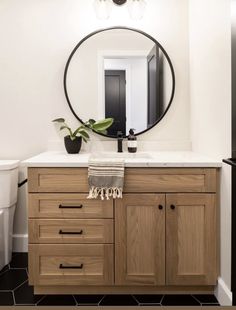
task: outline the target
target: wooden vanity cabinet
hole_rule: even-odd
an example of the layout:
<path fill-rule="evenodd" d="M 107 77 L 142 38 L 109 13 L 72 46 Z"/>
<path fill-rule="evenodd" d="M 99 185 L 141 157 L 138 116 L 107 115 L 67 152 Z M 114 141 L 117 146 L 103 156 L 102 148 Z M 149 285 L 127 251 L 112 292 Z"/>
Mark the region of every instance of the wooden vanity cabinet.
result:
<path fill-rule="evenodd" d="M 217 168 L 126 168 L 123 199 L 105 201 L 97 200 L 88 200 L 87 168 L 29 168 L 29 276 L 30 284 L 34 285 L 35 293 L 68 294 L 75 293 L 138 293 L 177 292 L 212 292 L 218 276 L 217 227 Z"/>

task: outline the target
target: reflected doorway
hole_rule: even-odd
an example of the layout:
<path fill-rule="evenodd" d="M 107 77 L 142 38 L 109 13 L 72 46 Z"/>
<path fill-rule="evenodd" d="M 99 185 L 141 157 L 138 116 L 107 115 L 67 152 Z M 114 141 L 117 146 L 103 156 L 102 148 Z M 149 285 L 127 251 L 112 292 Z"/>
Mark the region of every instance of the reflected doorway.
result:
<path fill-rule="evenodd" d="M 107 133 L 113 136 L 117 136 L 117 132 L 120 131 L 125 135 L 126 135 L 126 70 L 105 70 L 105 117 L 107 118 L 111 117 L 115 119 L 114 120 L 113 125 L 108 129 Z"/>

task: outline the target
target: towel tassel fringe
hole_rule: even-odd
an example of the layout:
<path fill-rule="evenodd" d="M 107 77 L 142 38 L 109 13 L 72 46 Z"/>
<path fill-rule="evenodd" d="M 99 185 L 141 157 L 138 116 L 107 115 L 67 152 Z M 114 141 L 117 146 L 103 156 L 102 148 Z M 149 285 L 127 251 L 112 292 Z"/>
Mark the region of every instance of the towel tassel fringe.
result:
<path fill-rule="evenodd" d="M 95 199 L 99 197 L 100 195 L 102 201 L 103 200 L 106 198 L 106 200 L 110 200 L 110 196 L 111 197 L 115 199 L 118 198 L 122 198 L 122 188 L 112 187 L 108 188 L 104 188 L 96 187 L 92 186 L 90 190 L 87 199 Z"/>

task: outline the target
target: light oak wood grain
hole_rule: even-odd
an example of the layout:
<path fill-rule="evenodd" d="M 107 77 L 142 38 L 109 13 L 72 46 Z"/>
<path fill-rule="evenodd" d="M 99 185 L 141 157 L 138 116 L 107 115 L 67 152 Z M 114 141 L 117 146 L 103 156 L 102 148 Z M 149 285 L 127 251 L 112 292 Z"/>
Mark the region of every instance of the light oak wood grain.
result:
<path fill-rule="evenodd" d="M 32 243 L 113 243 L 113 219 L 81 219 L 77 220 L 67 219 L 29 219 L 29 242 Z M 70 234 L 75 233 L 77 234 Z"/>
<path fill-rule="evenodd" d="M 166 284 L 171 285 L 215 285 L 217 277 L 217 270 L 216 266 L 217 262 L 216 235 L 216 216 L 215 195 L 211 194 L 167 194 L 166 217 Z M 175 210 L 171 209 L 171 205 L 175 205 Z"/>
<path fill-rule="evenodd" d="M 37 194 L 28 194 L 28 212 L 29 218 L 50 218 L 54 219 L 59 218 L 79 218 L 83 219 L 104 218 L 113 218 L 113 200 L 105 200 L 103 201 L 99 199 L 93 200 L 87 199 L 87 195 L 83 194 L 75 194 L 71 193 L 65 194 L 56 193 L 48 194 L 41 193 Z M 70 208 L 60 208 L 60 205 L 67 207 L 72 207 Z M 81 208 L 73 208 L 77 206 L 83 207 Z"/>
<path fill-rule="evenodd" d="M 29 188 L 28 204 L 29 224 L 29 283 L 35 286 L 35 292 L 43 294 L 62 294 L 91 293 L 112 294 L 125 293 L 129 294 L 142 293 L 207 293 L 212 292 L 217 279 L 219 264 L 217 241 L 219 234 L 216 224 L 216 200 L 220 198 L 217 178 L 218 170 L 214 168 L 125 168 L 124 198 L 113 201 L 88 200 L 87 168 L 28 168 Z M 83 229 L 84 236 L 57 234 L 60 229 L 71 231 Z M 83 269 L 63 269 L 57 268 L 61 263 L 71 265 L 83 263 Z M 175 210 L 170 209 L 171 204 L 176 206 Z M 163 205 L 162 211 L 157 207 Z M 60 205 L 70 208 L 60 208 Z M 115 245 L 112 244 L 115 236 Z M 113 213 L 115 207 L 115 219 Z"/>
<path fill-rule="evenodd" d="M 125 194 L 122 200 L 117 200 L 115 204 L 115 281 L 116 285 L 161 285 L 165 284 L 165 195 L 145 194 L 134 195 L 132 194 Z M 159 209 L 159 205 L 163 206 L 162 210 Z"/>
<path fill-rule="evenodd" d="M 88 192 L 88 168 L 28 168 L 28 178 L 29 182 L 28 187 L 29 192 L 59 192 L 63 193 L 68 192 L 78 192 L 76 193 L 84 192 Z"/>
<path fill-rule="evenodd" d="M 216 192 L 216 169 L 200 168 L 132 168 L 127 168 L 125 172 L 125 180 L 124 191 L 128 193 L 131 192 L 175 192 Z"/>
<path fill-rule="evenodd" d="M 109 244 L 89 245 L 90 244 L 82 245 L 59 245 L 53 244 L 44 245 L 30 244 L 29 249 L 31 253 L 31 258 L 33 262 L 33 278 L 32 276 L 33 285 L 39 286 L 44 285 L 60 285 L 64 286 L 69 285 L 111 285 L 114 283 L 113 270 L 113 245 Z M 60 269 L 60 263 L 64 266 L 79 266 L 83 264 L 83 269 Z"/>
<path fill-rule="evenodd" d="M 150 193 L 155 192 L 216 192 L 216 169 L 212 168 L 126 168 L 125 173 L 125 177 L 124 192 L 146 192 Z M 88 192 L 88 181 L 87 168 L 28 168 L 29 188 L 29 192 L 73 192 L 77 193 Z"/>

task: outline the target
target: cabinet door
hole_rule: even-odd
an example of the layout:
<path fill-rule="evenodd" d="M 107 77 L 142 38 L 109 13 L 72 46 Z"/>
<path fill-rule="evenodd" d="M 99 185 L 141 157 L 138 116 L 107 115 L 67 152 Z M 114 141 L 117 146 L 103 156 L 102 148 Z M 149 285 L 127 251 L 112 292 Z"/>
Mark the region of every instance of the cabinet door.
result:
<path fill-rule="evenodd" d="M 165 195 L 147 194 L 125 194 L 122 199 L 116 200 L 115 207 L 115 285 L 165 285 Z"/>
<path fill-rule="evenodd" d="M 215 194 L 168 194 L 166 202 L 166 279 L 167 285 L 212 285 L 216 284 L 217 273 L 216 262 L 216 217 Z"/>

